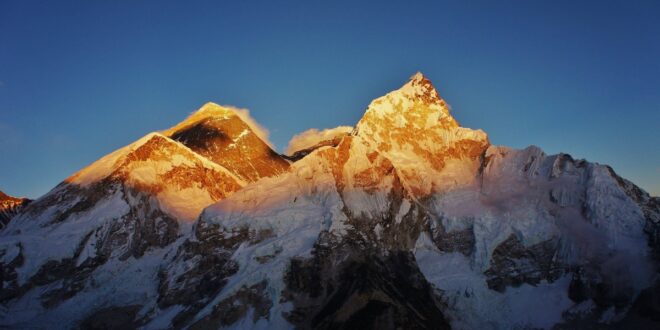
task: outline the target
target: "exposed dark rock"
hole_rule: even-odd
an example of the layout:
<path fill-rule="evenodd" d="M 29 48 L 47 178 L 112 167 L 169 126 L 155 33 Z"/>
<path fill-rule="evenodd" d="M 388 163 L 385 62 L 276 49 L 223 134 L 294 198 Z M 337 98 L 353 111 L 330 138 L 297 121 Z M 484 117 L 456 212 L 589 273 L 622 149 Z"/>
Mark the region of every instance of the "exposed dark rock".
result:
<path fill-rule="evenodd" d="M 142 307 L 138 305 L 130 305 L 126 306 L 110 307 L 98 310 L 84 319 L 80 324 L 80 329 L 91 330 L 133 329 L 137 329 L 140 324 L 139 322 L 135 320 L 137 314 Z"/>
<path fill-rule="evenodd" d="M 286 287 L 283 298 L 294 303 L 295 309 L 284 316 L 298 328 L 331 329 L 355 329 L 359 328 L 380 329 L 437 329 L 450 328 L 442 312 L 443 306 L 435 290 L 425 279 L 419 270 L 412 253 L 403 251 L 392 251 L 382 254 L 374 250 L 363 250 L 359 248 L 344 246 L 334 246 L 331 235 L 322 235 L 314 249 L 312 259 L 293 259 L 285 277 Z"/>
<path fill-rule="evenodd" d="M 440 251 L 447 252 L 459 252 L 469 257 L 473 252 L 475 245 L 475 238 L 472 226 L 464 229 L 450 232 L 447 232 L 444 227 L 439 221 L 435 222 L 429 221 L 429 226 L 428 230 L 431 234 L 431 238 L 435 245 Z"/>
<path fill-rule="evenodd" d="M 255 244 L 273 235 L 271 231 L 251 231 L 247 228 L 242 228 L 235 232 L 226 233 L 218 225 L 198 222 L 195 229 L 195 240 L 186 240 L 179 248 L 176 255 L 170 264 L 179 265 L 185 265 L 185 267 L 172 268 L 166 267 L 159 272 L 160 279 L 158 305 L 163 308 L 177 304 L 186 306 L 185 310 L 179 313 L 173 320 L 174 326 L 182 326 L 187 323 L 225 286 L 227 279 L 238 271 L 238 264 L 231 257 L 234 251 L 243 243 Z"/>
<path fill-rule="evenodd" d="M 51 260 L 42 265 L 37 272 L 25 283 L 19 286 L 17 283 L 15 269 L 21 266 L 23 258 L 22 253 L 10 263 L 6 265 L 0 265 L 0 272 L 9 284 L 8 288 L 3 288 L 3 294 L 0 295 L 0 302 L 5 302 L 12 299 L 18 298 L 34 287 L 47 285 L 61 280 L 62 284 L 55 288 L 44 292 L 41 296 L 42 305 L 47 308 L 55 306 L 62 301 L 71 297 L 81 290 L 88 275 L 97 267 L 106 260 L 102 257 L 89 259 L 80 265 L 76 267 L 76 261 L 85 245 L 92 233 L 88 233 L 80 244 L 71 258 L 67 258 L 57 261 Z"/>
<path fill-rule="evenodd" d="M 213 311 L 208 315 L 191 325 L 189 329 L 216 329 L 233 324 L 246 316 L 251 307 L 253 310 L 252 321 L 256 323 L 259 319 L 263 318 L 267 320 L 269 317 L 269 313 L 273 303 L 270 296 L 267 296 L 265 290 L 268 284 L 265 280 L 249 287 L 242 287 L 235 293 L 214 306 Z"/>
<path fill-rule="evenodd" d="M 127 214 L 105 226 L 100 227 L 84 236 L 71 257 L 58 260 L 50 260 L 40 266 L 39 270 L 23 285 L 18 286 L 15 280 L 9 280 L 11 286 L 0 295 L 0 301 L 7 301 L 21 296 L 34 287 L 47 285 L 61 280 L 60 284 L 45 291 L 41 296 L 41 302 L 45 307 L 50 308 L 73 296 L 84 288 L 89 275 L 113 255 L 122 260 L 132 257 L 139 258 L 150 248 L 163 247 L 173 242 L 178 237 L 178 222 L 161 211 L 155 203 L 151 202 L 146 194 L 108 181 L 103 181 L 86 189 L 83 199 L 65 212 L 57 214 L 51 225 L 55 225 L 76 213 L 84 211 L 92 207 L 104 196 L 118 190 L 123 190 L 123 196 L 131 196 L 132 202 L 126 201 L 131 207 Z M 84 248 L 91 243 L 95 254 L 77 265 L 77 261 Z M 0 272 L 6 277 L 11 277 L 16 266 L 11 263 L 7 265 L 0 265 Z M 62 198 L 73 198 L 67 196 L 72 193 L 70 189 L 81 189 L 73 187 L 64 190 Z M 44 203 L 49 204 L 47 199 L 34 204 L 36 208 L 46 207 Z"/>
<path fill-rule="evenodd" d="M 487 283 L 490 288 L 500 292 L 504 291 L 506 287 L 510 286 L 517 287 L 524 283 L 535 285 L 540 283 L 543 279 L 551 283 L 564 274 L 567 269 L 565 265 L 560 264 L 555 260 L 555 256 L 558 246 L 558 239 L 552 239 L 545 241 L 526 247 L 522 243 L 515 235 L 511 235 L 506 240 L 496 247 L 491 258 L 491 267 L 483 273 L 487 276 Z"/>
<path fill-rule="evenodd" d="M 657 281 L 653 286 L 642 291 L 633 304 L 632 307 L 624 319 L 619 324 L 628 326 L 634 325 L 634 328 L 639 329 L 647 328 L 650 329 L 660 329 L 660 281 Z M 632 329 L 633 327 L 629 327 L 627 328 Z"/>
<path fill-rule="evenodd" d="M 22 266 L 25 260 L 23 254 L 23 246 L 18 242 L 13 248 L 19 250 L 15 252 L 14 251 L 0 250 L 0 257 L 4 257 L 8 253 L 15 253 L 14 257 L 6 263 L 0 263 L 0 283 L 1 287 L 0 294 L 0 303 L 3 303 L 19 295 L 24 289 L 18 283 L 18 277 L 16 271 L 18 267 Z"/>

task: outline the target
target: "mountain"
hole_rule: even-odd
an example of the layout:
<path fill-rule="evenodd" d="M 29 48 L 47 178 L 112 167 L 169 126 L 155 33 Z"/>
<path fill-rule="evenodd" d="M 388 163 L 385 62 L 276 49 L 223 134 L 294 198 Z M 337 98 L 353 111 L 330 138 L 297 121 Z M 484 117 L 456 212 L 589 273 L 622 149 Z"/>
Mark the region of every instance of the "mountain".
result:
<path fill-rule="evenodd" d="M 28 204 L 31 200 L 24 198 L 18 198 L 7 195 L 0 190 L 0 231 L 4 229 L 7 225 L 13 216 L 20 212 L 22 208 Z"/>
<path fill-rule="evenodd" d="M 34 291 L 44 308 L 53 308 L 91 284 L 95 276 L 114 263 L 125 261 L 126 266 L 136 259 L 163 253 L 163 249 L 189 231 L 194 220 L 202 209 L 240 189 L 245 183 L 229 171 L 193 152 L 185 146 L 158 133 L 152 133 L 135 142 L 108 155 L 70 177 L 48 193 L 27 206 L 9 223 L 2 236 L 2 270 L 3 289 L 0 298 L 2 302 L 23 297 L 26 293 Z"/>
<path fill-rule="evenodd" d="M 660 314 L 658 267 L 660 260 L 660 201 L 616 174 L 610 167 L 574 158 L 566 154 L 548 155 L 534 145 L 521 150 L 491 145 L 485 132 L 461 127 L 431 82 L 419 72 L 400 88 L 372 101 L 351 133 L 307 148 L 289 163 L 271 149 L 229 108 L 208 104 L 176 127 L 146 137 L 105 157 L 70 178 L 20 212 L 0 234 L 1 326 L 9 327 L 122 328 L 320 328 L 495 329 L 506 328 L 657 328 Z"/>
<path fill-rule="evenodd" d="M 185 145 L 197 153 L 204 156 L 226 168 L 246 182 L 252 182 L 261 178 L 283 173 L 288 167 L 289 163 L 281 156 L 269 147 L 238 114 L 235 109 L 220 106 L 214 103 L 207 103 L 181 123 L 165 131 L 165 135 Z"/>

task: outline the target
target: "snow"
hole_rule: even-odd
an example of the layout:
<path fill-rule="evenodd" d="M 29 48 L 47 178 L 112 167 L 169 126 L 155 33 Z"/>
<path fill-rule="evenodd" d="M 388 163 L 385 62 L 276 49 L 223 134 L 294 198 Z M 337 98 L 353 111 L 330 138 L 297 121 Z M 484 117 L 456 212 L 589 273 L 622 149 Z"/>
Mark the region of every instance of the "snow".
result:
<path fill-rule="evenodd" d="M 90 283 L 102 283 L 102 285 L 88 285 L 80 292 L 71 298 L 52 308 L 47 310 L 39 304 L 33 304 L 34 301 L 39 301 L 39 296 L 44 290 L 39 287 L 30 291 L 17 302 L 4 311 L 5 315 L 12 315 L 11 319 L 7 319 L 0 324 L 14 328 L 52 328 L 54 323 L 63 328 L 72 328 L 76 327 L 75 321 L 95 310 L 108 307 L 134 305 L 143 305 L 156 304 L 156 296 L 158 283 L 157 274 L 165 254 L 169 252 L 169 248 L 149 252 L 139 259 L 130 258 L 124 261 L 111 259 L 92 273 Z"/>
<path fill-rule="evenodd" d="M 65 181 L 85 186 L 86 186 L 92 183 L 97 182 L 111 174 L 116 168 L 120 160 L 125 156 L 141 146 L 154 137 L 161 135 L 157 133 L 150 133 L 141 138 L 136 141 L 105 156 L 95 162 L 72 176 Z"/>
<path fill-rule="evenodd" d="M 236 140 L 240 139 L 248 135 L 251 132 L 247 129 L 245 129 L 239 133 L 239 135 L 234 139 Z"/>
<path fill-rule="evenodd" d="M 441 99 L 437 92 L 430 83 L 425 83 L 426 79 L 419 71 L 409 79 L 410 80 L 400 88 L 372 101 L 367 110 L 366 114 L 374 113 L 379 117 L 391 116 L 401 108 L 405 111 L 410 111 L 413 107 L 414 103 L 419 100 L 420 97 L 429 95 L 434 102 L 430 104 L 426 104 L 432 114 L 433 119 L 439 119 L 445 117 L 450 117 L 448 106 L 440 104 Z M 434 120 L 421 128 L 430 128 L 436 125 L 438 121 Z M 408 122 L 400 117 L 396 117 L 399 125 L 404 125 Z"/>
<path fill-rule="evenodd" d="M 487 135 L 482 131 L 459 127 L 455 120 L 450 115 L 448 106 L 440 97 L 431 84 L 420 74 L 415 74 L 409 82 L 399 89 L 391 92 L 371 102 L 354 132 L 355 138 L 352 147 L 361 145 L 370 150 L 377 150 L 385 157 L 389 159 L 402 177 L 405 185 L 409 190 L 417 191 L 417 195 L 425 195 L 435 191 L 446 191 L 462 185 L 475 183 L 476 173 L 480 164 L 479 157 L 463 154 L 462 144 L 469 143 L 483 146 L 484 150 L 489 143 Z M 442 165 L 438 166 L 436 159 L 442 159 Z"/>
<path fill-rule="evenodd" d="M 412 205 L 407 199 L 404 199 L 396 216 L 395 219 L 396 224 L 400 224 L 403 218 L 409 211 Z"/>
<path fill-rule="evenodd" d="M 181 189 L 169 187 L 158 193 L 157 197 L 160 202 L 161 207 L 164 211 L 178 219 L 182 220 L 185 222 L 193 222 L 204 208 L 214 203 L 216 200 L 212 198 L 207 190 L 198 186 L 193 186 L 193 187 Z"/>
<path fill-rule="evenodd" d="M 570 279 L 567 275 L 552 283 L 542 283 L 537 286 L 525 284 L 517 288 L 507 288 L 505 292 L 501 293 L 489 289 L 484 276 L 479 269 L 474 269 L 469 259 L 458 252 L 450 253 L 443 253 L 434 246 L 427 234 L 422 234 L 416 244 L 415 257 L 422 273 L 434 286 L 443 291 L 443 296 L 448 304 L 447 312 L 453 329 L 488 329 L 537 328 L 550 329 L 556 323 L 562 321 L 562 312 L 572 306 L 572 302 L 567 295 Z"/>
<path fill-rule="evenodd" d="M 163 173 L 175 166 L 186 165 L 192 167 L 196 162 L 207 168 L 223 172 L 241 184 L 245 184 L 245 182 L 223 167 L 194 152 L 183 144 L 168 138 L 159 133 L 154 133 L 148 134 L 134 142 L 107 155 L 75 174 L 66 180 L 66 182 L 87 186 L 108 177 L 122 165 L 128 155 L 154 138 L 161 138 L 168 143 L 173 150 L 180 150 L 183 154 L 170 154 L 171 158 L 166 161 L 155 161 L 142 162 L 144 167 L 135 166 L 136 168 L 131 171 L 131 176 L 137 180 L 146 183 L 157 183 L 157 173 Z M 139 162 L 133 162 L 135 165 Z"/>
<path fill-rule="evenodd" d="M 60 260 L 71 257 L 81 241 L 83 237 L 97 228 L 103 223 L 117 219 L 127 213 L 129 208 L 119 193 L 115 193 L 98 203 L 96 207 L 86 212 L 75 213 L 64 222 L 52 226 L 42 227 L 43 222 L 51 218 L 46 216 L 35 219 L 27 219 L 17 218 L 17 223 L 21 223 L 22 234 L 12 236 L 10 231 L 6 231 L 2 239 L 2 245 L 14 245 L 20 241 L 23 247 L 24 264 L 17 270 L 19 283 L 25 283 L 47 260 Z M 47 241 L 43 237 L 48 237 Z"/>
<path fill-rule="evenodd" d="M 624 287 L 632 285 L 636 292 L 649 285 L 654 273 L 647 256 L 649 252 L 643 232 L 644 218 L 638 206 L 623 193 L 605 167 L 595 164 L 589 164 L 579 169 L 569 165 L 562 171 L 556 170 L 557 156 L 546 156 L 539 148 L 532 146 L 522 150 L 497 147 L 490 147 L 485 155 L 491 159 L 483 172 L 482 187 L 467 185 L 461 188 L 434 194 L 432 201 L 433 221 L 439 221 L 448 232 L 471 228 L 475 238 L 475 252 L 469 257 L 456 253 L 443 253 L 434 246 L 427 234 L 420 235 L 415 254 L 421 269 L 426 278 L 444 292 L 449 301 L 453 326 L 460 329 L 529 327 L 548 328 L 560 321 L 562 313 L 572 308 L 574 304 L 566 297 L 569 274 L 552 283 L 542 283 L 536 286 L 525 284 L 517 288 L 507 288 L 503 294 L 488 289 L 483 272 L 490 267 L 490 258 L 494 249 L 513 233 L 526 247 L 554 238 L 561 238 L 561 247 L 555 257 L 567 263 L 597 264 L 608 281 Z M 559 191 L 566 197 L 554 204 L 549 197 L 552 191 Z M 582 211 L 583 200 L 586 206 L 585 215 Z M 612 318 L 606 314 L 604 321 Z"/>
<path fill-rule="evenodd" d="M 172 328 L 171 323 L 174 318 L 179 313 L 185 310 L 186 307 L 181 305 L 174 305 L 160 311 L 149 323 L 144 326 L 143 330 L 158 330 Z"/>
<path fill-rule="evenodd" d="M 289 324 L 282 318 L 283 305 L 278 303 L 284 287 L 283 277 L 292 257 L 309 257 L 313 246 L 322 231 L 340 232 L 344 230 L 345 216 L 342 211 L 343 204 L 335 188 L 334 178 L 328 168 L 329 164 L 321 157 L 307 157 L 293 164 L 289 172 L 277 177 L 263 179 L 254 184 L 249 185 L 228 198 L 206 209 L 201 216 L 201 221 L 220 224 L 226 233 L 245 226 L 253 230 L 272 230 L 274 236 L 261 242 L 253 244 L 243 243 L 232 258 L 240 264 L 238 273 L 231 277 L 223 290 L 198 317 L 198 319 L 211 312 L 211 308 L 214 304 L 231 295 L 244 286 L 251 286 L 268 278 L 268 291 L 274 304 L 270 314 L 269 328 L 290 328 Z M 263 264 L 257 261 L 256 256 L 273 255 L 273 259 Z"/>
<path fill-rule="evenodd" d="M 212 102 L 208 102 L 196 111 L 190 114 L 185 120 L 170 128 L 161 132 L 166 136 L 170 136 L 176 132 L 192 125 L 203 120 L 211 118 L 219 120 L 225 120 L 230 118 L 236 115 L 234 111 L 229 107 L 224 107 L 219 105 Z"/>
<path fill-rule="evenodd" d="M 205 120 L 228 120 L 237 116 L 241 121 L 248 126 L 251 131 L 260 139 L 272 148 L 273 144 L 269 139 L 269 131 L 261 125 L 250 115 L 250 111 L 248 109 L 240 108 L 229 105 L 219 105 L 212 102 L 208 102 L 199 109 L 191 114 L 188 118 L 171 128 L 163 131 L 162 134 L 166 136 L 171 136 L 177 132 Z"/>

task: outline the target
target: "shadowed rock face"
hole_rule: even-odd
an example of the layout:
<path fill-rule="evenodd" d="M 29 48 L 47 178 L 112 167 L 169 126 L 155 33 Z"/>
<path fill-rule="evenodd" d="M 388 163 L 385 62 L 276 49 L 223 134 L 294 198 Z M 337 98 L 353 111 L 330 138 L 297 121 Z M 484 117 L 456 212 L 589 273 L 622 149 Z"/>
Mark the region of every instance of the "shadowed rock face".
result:
<path fill-rule="evenodd" d="M 428 232 L 434 244 L 440 251 L 447 252 L 459 252 L 468 257 L 472 255 L 474 249 L 475 243 L 473 228 L 469 227 L 465 229 L 449 232 L 448 233 L 439 221 L 429 221 Z"/>
<path fill-rule="evenodd" d="M 288 320 L 298 328 L 330 329 L 396 329 L 400 328 L 413 329 L 449 329 L 449 324 L 443 315 L 443 307 L 438 294 L 424 278 L 417 266 L 412 253 L 403 251 L 390 251 L 384 254 L 376 250 L 366 250 L 357 246 L 337 245 L 333 241 L 322 236 L 316 245 L 311 259 L 292 259 L 285 277 L 286 288 L 284 292 L 284 299 L 293 303 L 295 308 L 285 316 Z"/>
<path fill-rule="evenodd" d="M 491 267 L 485 272 L 489 288 L 502 292 L 509 286 L 519 286 L 524 283 L 537 284 L 543 280 L 552 282 L 561 276 L 567 269 L 556 261 L 555 257 L 558 247 L 558 240 L 550 240 L 538 243 L 531 246 L 525 247 L 515 235 L 512 235 L 494 249 L 491 259 Z"/>
<path fill-rule="evenodd" d="M 213 309 L 213 312 L 191 325 L 189 329 L 215 329 L 231 325 L 235 323 L 246 316 L 248 312 L 252 309 L 252 321 L 256 323 L 260 319 L 268 320 L 270 310 L 273 304 L 272 301 L 265 291 L 268 283 L 264 281 L 249 287 L 243 287 L 234 294 L 218 303 Z"/>
<path fill-rule="evenodd" d="M 238 263 L 231 259 L 233 253 L 243 244 L 249 245 L 257 243 L 272 235 L 267 231 L 250 231 L 246 227 L 230 233 L 222 233 L 217 226 L 200 223 L 195 229 L 195 239 L 187 239 L 177 250 L 175 256 L 162 267 L 158 275 L 159 279 L 158 305 L 162 308 L 179 305 L 185 308 L 172 319 L 173 326 L 181 326 L 188 325 L 196 314 L 210 302 L 224 287 L 228 279 L 238 271 L 239 267 Z M 272 301 L 261 296 L 265 283 L 241 289 L 237 294 L 222 301 L 214 307 L 214 312 L 195 323 L 198 329 L 213 324 L 218 326 L 232 324 L 245 315 L 248 307 L 261 308 L 261 314 L 255 314 L 254 318 L 266 317 L 269 309 L 263 307 L 266 300 Z M 230 307 L 236 307 L 231 315 L 226 315 Z"/>

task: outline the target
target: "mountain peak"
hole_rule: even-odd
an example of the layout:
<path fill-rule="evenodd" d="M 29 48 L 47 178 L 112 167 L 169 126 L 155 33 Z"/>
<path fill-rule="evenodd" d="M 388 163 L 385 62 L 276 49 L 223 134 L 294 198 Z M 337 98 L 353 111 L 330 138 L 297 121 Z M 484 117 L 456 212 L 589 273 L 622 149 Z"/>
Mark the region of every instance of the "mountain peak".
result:
<path fill-rule="evenodd" d="M 421 71 L 417 71 L 416 73 L 409 78 L 409 82 L 419 82 L 428 81 L 428 79 Z"/>
<path fill-rule="evenodd" d="M 194 112 L 189 115 L 185 120 L 179 123 L 173 127 L 167 130 L 163 131 L 163 135 L 169 136 L 175 132 L 183 128 L 208 119 L 217 119 L 222 120 L 231 118 L 237 115 L 235 111 L 231 108 L 222 106 L 212 102 L 208 102 Z"/>
<path fill-rule="evenodd" d="M 449 107 L 439 95 L 430 80 L 419 72 L 414 75 L 400 88 L 372 101 L 356 127 L 355 133 L 358 139 L 375 148 L 383 155 L 391 160 L 394 167 L 402 171 L 404 180 L 413 191 L 420 194 L 426 194 L 433 190 L 448 186 L 448 182 L 466 182 L 473 179 L 470 175 L 460 176 L 455 174 L 450 167 L 455 165 L 463 169 L 476 167 L 480 156 L 490 143 L 484 131 L 462 128 L 450 114 Z M 422 176 L 416 174 L 424 171 L 428 169 L 427 173 Z M 429 178 L 440 178 L 436 180 L 429 180 Z"/>
<path fill-rule="evenodd" d="M 222 106 L 213 102 L 207 102 L 199 109 L 193 113 L 193 115 L 198 114 L 212 115 L 229 116 L 235 115 L 235 112 L 230 108 Z"/>
<path fill-rule="evenodd" d="M 408 82 L 401 87 L 398 91 L 410 98 L 419 99 L 428 104 L 438 104 L 444 107 L 446 106 L 444 101 L 439 95 L 432 82 L 424 75 L 420 72 L 417 72 L 409 78 Z"/>
<path fill-rule="evenodd" d="M 430 80 L 420 72 L 417 72 L 400 88 L 372 101 L 359 124 L 357 129 L 365 129 L 367 125 L 372 126 L 381 126 L 385 125 L 400 128 L 408 127 L 418 129 L 428 129 L 435 126 L 450 127 L 455 127 L 459 125 L 450 114 L 449 106 L 440 96 Z M 372 127 L 373 130 L 379 127 Z"/>
<path fill-rule="evenodd" d="M 208 102 L 182 122 L 162 133 L 166 136 L 181 143 L 195 152 L 226 168 L 247 182 L 253 182 L 260 178 L 270 176 L 284 172 L 288 167 L 288 162 L 273 150 L 262 138 L 250 117 L 245 114 L 246 110 L 235 109 L 230 106 L 223 106 L 210 102 Z"/>

